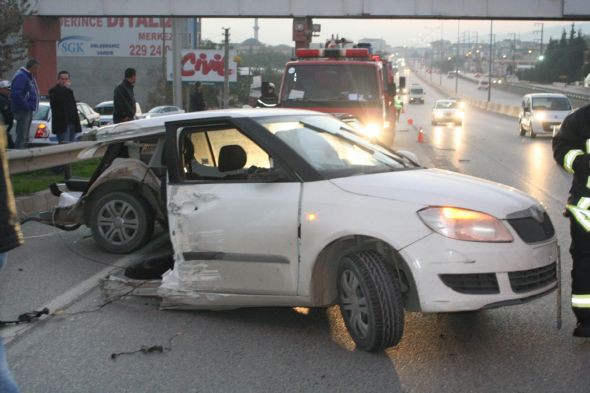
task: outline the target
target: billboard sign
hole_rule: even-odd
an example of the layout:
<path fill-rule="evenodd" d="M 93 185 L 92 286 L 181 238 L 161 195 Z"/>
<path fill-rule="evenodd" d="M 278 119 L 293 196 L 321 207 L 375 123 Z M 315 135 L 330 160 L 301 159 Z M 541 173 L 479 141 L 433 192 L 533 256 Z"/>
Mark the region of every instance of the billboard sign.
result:
<path fill-rule="evenodd" d="M 57 56 L 84 57 L 163 57 L 163 44 L 166 45 L 166 50 L 171 52 L 172 42 L 172 18 L 145 17 L 60 17 L 61 38 L 57 45 Z"/>
<path fill-rule="evenodd" d="M 224 82 L 224 49 L 185 49 L 181 51 L 181 78 L 183 82 Z M 229 82 L 237 82 L 237 63 L 233 60 L 236 55 L 236 51 L 230 49 L 229 74 Z M 168 55 L 167 62 L 167 70 L 168 80 L 172 80 L 172 58 Z"/>

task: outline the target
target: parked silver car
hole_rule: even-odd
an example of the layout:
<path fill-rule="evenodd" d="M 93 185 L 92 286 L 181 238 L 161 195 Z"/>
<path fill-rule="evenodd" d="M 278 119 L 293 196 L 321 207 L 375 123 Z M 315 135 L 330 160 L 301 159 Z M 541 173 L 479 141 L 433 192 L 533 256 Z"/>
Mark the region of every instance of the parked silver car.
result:
<path fill-rule="evenodd" d="M 51 125 L 52 115 L 49 102 L 40 102 L 38 110 L 34 112 L 29 132 L 29 145 L 34 146 L 58 144 L 57 136 L 52 132 Z M 97 129 L 100 124 L 100 115 L 96 112 L 87 104 L 82 102 L 77 102 L 77 109 L 82 129 L 82 133 L 76 134 L 76 140 L 80 139 L 82 135 L 89 133 Z"/>

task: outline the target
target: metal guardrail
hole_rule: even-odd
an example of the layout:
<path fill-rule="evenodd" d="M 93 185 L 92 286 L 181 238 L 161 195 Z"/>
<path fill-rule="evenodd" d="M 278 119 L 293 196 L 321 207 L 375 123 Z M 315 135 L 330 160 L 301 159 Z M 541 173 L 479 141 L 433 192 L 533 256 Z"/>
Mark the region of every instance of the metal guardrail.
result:
<path fill-rule="evenodd" d="M 572 92 L 566 90 L 550 87 L 544 87 L 523 82 L 505 82 L 500 85 L 494 85 L 493 88 L 496 89 L 524 95 L 537 92 L 540 93 L 556 93 L 565 95 L 573 101 L 574 107 L 587 105 L 590 101 L 590 94 L 587 94 Z M 478 79 L 467 76 L 463 74 L 459 74 L 459 77 L 470 82 L 477 83 Z"/>
<path fill-rule="evenodd" d="M 78 157 L 80 152 L 96 144 L 95 140 L 86 142 L 76 142 L 72 143 L 18 150 L 12 150 L 8 151 L 9 168 L 10 174 L 15 174 L 50 168 L 61 165 L 68 164 L 84 160 Z"/>

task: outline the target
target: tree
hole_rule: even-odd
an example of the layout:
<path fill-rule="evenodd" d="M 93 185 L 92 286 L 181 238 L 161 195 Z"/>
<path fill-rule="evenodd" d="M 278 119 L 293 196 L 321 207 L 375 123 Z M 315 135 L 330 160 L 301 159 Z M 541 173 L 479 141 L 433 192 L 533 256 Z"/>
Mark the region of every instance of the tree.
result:
<path fill-rule="evenodd" d="M 8 72 L 12 69 L 15 62 L 23 60 L 27 54 L 28 42 L 22 34 L 22 29 L 25 16 L 32 14 L 32 7 L 29 0 L 0 0 L 0 77 L 4 76 Z"/>

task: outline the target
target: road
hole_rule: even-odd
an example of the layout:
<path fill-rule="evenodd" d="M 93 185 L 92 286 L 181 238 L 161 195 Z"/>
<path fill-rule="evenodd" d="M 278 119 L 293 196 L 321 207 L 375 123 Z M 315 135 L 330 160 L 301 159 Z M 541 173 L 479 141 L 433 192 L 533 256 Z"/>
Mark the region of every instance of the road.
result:
<path fill-rule="evenodd" d="M 521 189 L 535 196 L 546 205 L 555 225 L 563 251 L 564 325 L 561 331 L 555 329 L 555 296 L 551 295 L 525 305 L 471 313 L 428 315 L 413 313 L 407 315 L 404 338 L 399 346 L 378 354 L 367 354 L 356 350 L 345 330 L 337 308 L 315 309 L 262 308 L 215 312 L 159 311 L 157 299 L 130 297 L 110 304 L 95 312 L 81 313 L 76 312 L 96 309 L 104 302 L 96 289 L 77 299 L 64 316 L 51 318 L 35 325 L 8 344 L 9 361 L 24 392 L 176 392 L 579 392 L 587 392 L 590 385 L 590 340 L 574 339 L 571 335 L 574 325 L 568 298 L 570 259 L 566 251 L 569 243 L 568 223 L 561 215 L 569 186 L 569 177 L 553 162 L 549 138 L 520 138 L 515 119 L 470 109 L 462 128 L 430 126 L 430 110 L 435 99 L 443 98 L 427 85 L 426 104 L 406 106 L 397 140 L 398 147 L 415 151 L 422 163 L 489 179 Z M 65 234 L 38 224 L 26 223 L 27 245 L 10 253 L 10 267 L 0 275 L 0 285 L 3 289 L 0 311 L 4 317 L 44 304 L 117 261 L 117 257 L 103 253 L 94 245 L 87 228 Z M 110 360 L 111 353 L 135 350 L 156 344 L 168 345 L 168 340 L 178 333 L 169 352 L 129 355 Z M 409 118 L 426 132 L 425 144 L 416 143 L 416 130 L 406 125 Z"/>

